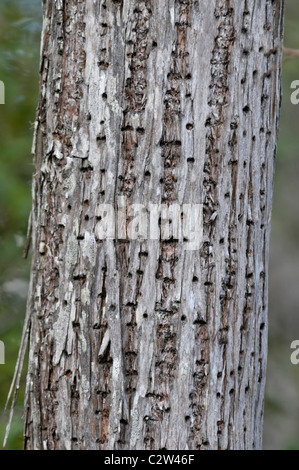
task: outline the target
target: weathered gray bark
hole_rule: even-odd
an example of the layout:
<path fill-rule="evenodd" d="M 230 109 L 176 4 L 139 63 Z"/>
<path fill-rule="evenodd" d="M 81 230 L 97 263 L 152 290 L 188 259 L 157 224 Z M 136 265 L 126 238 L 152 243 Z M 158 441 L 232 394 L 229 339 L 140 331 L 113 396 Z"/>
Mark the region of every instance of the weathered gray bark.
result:
<path fill-rule="evenodd" d="M 36 127 L 36 173 L 34 177 L 32 224 L 33 260 L 28 314 L 30 318 L 30 348 L 25 410 L 25 449 L 261 449 L 267 341 L 267 306 L 268 254 L 273 182 L 279 111 L 283 8 L 283 0 L 138 0 L 44 0 L 40 95 Z M 204 203 L 203 242 L 200 250 L 187 252 L 179 241 L 101 241 L 96 238 L 97 210 L 100 203 L 115 203 L 119 196 L 127 196 L 129 203 Z"/>

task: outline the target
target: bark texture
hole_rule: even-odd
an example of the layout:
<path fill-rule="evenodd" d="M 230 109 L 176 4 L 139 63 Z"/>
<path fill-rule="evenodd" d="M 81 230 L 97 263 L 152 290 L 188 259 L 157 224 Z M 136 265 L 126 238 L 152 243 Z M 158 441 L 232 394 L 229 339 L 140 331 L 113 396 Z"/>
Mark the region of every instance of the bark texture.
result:
<path fill-rule="evenodd" d="M 262 442 L 263 405 L 267 348 L 267 308 L 268 254 L 273 182 L 281 89 L 280 76 L 283 27 L 283 0 L 73 0 L 43 0 L 44 19 L 41 50 L 40 93 L 35 135 L 36 172 L 34 176 L 32 223 L 33 259 L 28 313 L 30 320 L 29 366 L 25 407 L 25 449 L 261 449 Z M 131 203 L 203 203 L 203 242 L 199 251 L 186 251 L 177 240 L 156 241 L 97 240 L 98 204 L 115 204 L 120 195 Z"/>

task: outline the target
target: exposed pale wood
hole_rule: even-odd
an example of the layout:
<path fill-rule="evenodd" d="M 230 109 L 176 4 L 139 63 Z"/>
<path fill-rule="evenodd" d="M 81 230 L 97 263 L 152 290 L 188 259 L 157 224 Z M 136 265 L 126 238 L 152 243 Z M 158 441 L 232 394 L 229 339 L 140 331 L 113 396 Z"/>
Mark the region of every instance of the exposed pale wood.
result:
<path fill-rule="evenodd" d="M 33 252 L 32 291 L 28 307 L 31 319 L 29 362 L 25 410 L 25 449 L 261 449 L 268 324 L 267 315 L 268 258 L 273 182 L 281 88 L 280 72 L 283 28 L 283 0 L 205 0 L 121 0 L 93 1 L 44 0 L 40 95 L 36 127 L 36 173 L 33 186 L 32 237 Z M 197 252 L 185 251 L 178 242 L 100 241 L 96 238 L 97 210 L 100 203 L 116 203 L 119 196 L 127 196 L 129 203 L 204 203 L 203 245 Z"/>

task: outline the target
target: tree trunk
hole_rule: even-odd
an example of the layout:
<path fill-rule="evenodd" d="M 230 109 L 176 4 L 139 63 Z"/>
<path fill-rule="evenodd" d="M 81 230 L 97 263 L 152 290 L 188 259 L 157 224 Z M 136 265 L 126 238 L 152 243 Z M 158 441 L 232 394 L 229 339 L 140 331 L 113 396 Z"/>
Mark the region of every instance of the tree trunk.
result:
<path fill-rule="evenodd" d="M 32 237 L 33 259 L 28 308 L 30 344 L 25 409 L 25 449 L 170 449 L 261 449 L 267 345 L 267 308 L 268 258 L 273 182 L 281 89 L 280 75 L 283 28 L 283 0 L 165 0 L 55 0 L 43 0 L 44 18 L 41 49 L 40 94 L 34 143 L 36 170 L 33 186 Z M 203 204 L 202 239 L 198 248 L 186 249 L 186 240 L 171 238 L 146 240 L 123 236 L 133 220 L 121 212 L 114 220 L 118 235 L 106 240 L 100 237 L 104 203 L 115 207 L 125 201 L 148 208 L 150 204 Z"/>

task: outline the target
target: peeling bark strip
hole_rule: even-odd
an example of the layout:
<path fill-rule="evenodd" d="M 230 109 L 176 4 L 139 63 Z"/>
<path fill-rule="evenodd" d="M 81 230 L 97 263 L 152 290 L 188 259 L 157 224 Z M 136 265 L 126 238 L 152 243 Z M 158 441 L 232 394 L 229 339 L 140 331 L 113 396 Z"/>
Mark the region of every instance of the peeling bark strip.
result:
<path fill-rule="evenodd" d="M 36 126 L 36 173 L 34 177 L 32 223 L 33 264 L 28 312 L 31 318 L 29 364 L 25 409 L 25 449 L 261 449 L 267 341 L 267 310 L 268 256 L 273 180 L 281 87 L 280 76 L 283 27 L 283 0 L 165 0 L 55 0 L 43 0 L 44 19 L 41 54 L 40 95 Z M 100 204 L 116 204 L 121 196 L 131 204 L 204 203 L 203 242 L 201 249 L 188 253 L 176 239 L 161 241 L 98 240 L 96 236 L 97 210 Z M 117 230 L 126 230 L 116 219 Z"/>

